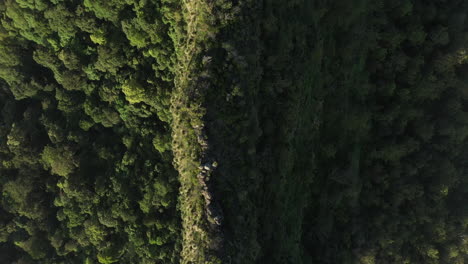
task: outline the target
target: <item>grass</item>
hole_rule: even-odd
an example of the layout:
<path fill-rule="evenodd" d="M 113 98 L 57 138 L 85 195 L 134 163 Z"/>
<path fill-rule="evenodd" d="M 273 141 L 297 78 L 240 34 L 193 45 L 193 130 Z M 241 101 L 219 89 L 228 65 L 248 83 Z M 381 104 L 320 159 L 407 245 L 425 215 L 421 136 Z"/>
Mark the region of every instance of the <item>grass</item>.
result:
<path fill-rule="evenodd" d="M 182 10 L 185 23 L 185 28 L 180 31 L 186 34 L 176 48 L 177 53 L 178 65 L 176 70 L 175 87 L 171 103 L 173 148 L 175 165 L 179 172 L 181 186 L 180 190 L 179 201 L 182 220 L 182 245 L 181 264 L 196 263 L 203 263 L 210 264 L 221 263 L 219 256 L 220 244 L 221 246 L 219 229 L 212 225 L 213 221 L 207 213 L 207 205 L 203 196 L 203 187 L 198 177 L 202 170 L 203 159 L 206 155 L 206 143 L 203 138 L 204 95 L 199 86 L 199 77 L 202 70 L 200 61 L 209 45 L 210 39 L 206 37 L 206 32 L 216 32 L 215 28 L 207 22 L 206 17 L 210 16 L 210 8 L 206 1 L 194 0 L 185 0 L 182 4 Z"/>

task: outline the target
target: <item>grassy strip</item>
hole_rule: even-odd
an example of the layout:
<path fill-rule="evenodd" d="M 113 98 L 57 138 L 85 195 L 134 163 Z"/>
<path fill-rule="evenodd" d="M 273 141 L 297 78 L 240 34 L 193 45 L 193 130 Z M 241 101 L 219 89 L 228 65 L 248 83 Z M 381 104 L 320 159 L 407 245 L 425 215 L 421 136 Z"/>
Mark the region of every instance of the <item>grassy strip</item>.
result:
<path fill-rule="evenodd" d="M 178 62 L 178 66 L 176 70 L 175 87 L 171 103 L 173 148 L 175 165 L 179 172 L 181 185 L 179 200 L 183 227 L 182 236 L 182 242 L 181 263 L 221 263 L 222 237 L 219 225 L 219 218 L 212 213 L 210 206 L 211 195 L 205 178 L 210 174 L 204 169 L 203 165 L 208 158 L 206 154 L 208 146 L 204 131 L 203 118 L 205 114 L 204 102 L 205 94 L 210 87 L 206 83 L 206 76 L 203 72 L 204 68 L 202 61 L 214 44 L 217 30 L 217 23 L 214 19 L 213 7 L 208 1 L 186 0 L 182 4 L 182 13 L 185 24 L 184 28 L 180 30 L 179 34 L 184 36 L 177 45 L 176 49 Z"/>

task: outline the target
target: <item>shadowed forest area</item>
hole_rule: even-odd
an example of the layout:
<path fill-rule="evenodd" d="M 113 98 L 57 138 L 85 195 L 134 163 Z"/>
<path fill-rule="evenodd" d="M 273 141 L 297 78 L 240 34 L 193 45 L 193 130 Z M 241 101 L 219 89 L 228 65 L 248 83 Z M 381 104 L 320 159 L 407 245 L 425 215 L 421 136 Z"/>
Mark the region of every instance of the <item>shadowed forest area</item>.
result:
<path fill-rule="evenodd" d="M 468 262 L 468 4 L 462 0 L 260 0 L 0 0 L 0 263 L 10 264 L 200 264 L 463 264 Z"/>

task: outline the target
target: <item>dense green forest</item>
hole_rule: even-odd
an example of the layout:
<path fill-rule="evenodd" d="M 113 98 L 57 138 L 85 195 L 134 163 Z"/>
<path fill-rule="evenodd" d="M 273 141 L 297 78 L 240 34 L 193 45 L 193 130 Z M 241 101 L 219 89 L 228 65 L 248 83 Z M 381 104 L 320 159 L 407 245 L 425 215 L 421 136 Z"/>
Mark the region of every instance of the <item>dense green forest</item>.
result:
<path fill-rule="evenodd" d="M 17 0 L 0 0 L 0 263 L 11 264 L 154 264 L 459 264 L 468 263 L 468 1 L 458 0 Z"/>

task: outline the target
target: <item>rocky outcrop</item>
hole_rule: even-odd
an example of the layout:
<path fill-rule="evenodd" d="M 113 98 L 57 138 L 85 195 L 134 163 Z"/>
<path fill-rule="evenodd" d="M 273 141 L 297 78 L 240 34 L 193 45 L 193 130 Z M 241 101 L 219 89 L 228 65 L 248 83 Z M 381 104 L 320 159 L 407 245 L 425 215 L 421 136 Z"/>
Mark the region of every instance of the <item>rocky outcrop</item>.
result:
<path fill-rule="evenodd" d="M 217 226 L 221 226 L 223 221 L 223 213 L 220 206 L 218 200 L 214 196 L 213 184 L 210 180 L 211 175 L 213 171 L 217 166 L 217 162 L 210 163 L 206 163 L 198 168 L 201 170 L 197 177 L 202 188 L 202 196 L 204 197 L 206 208 L 206 212 L 209 222 Z"/>

